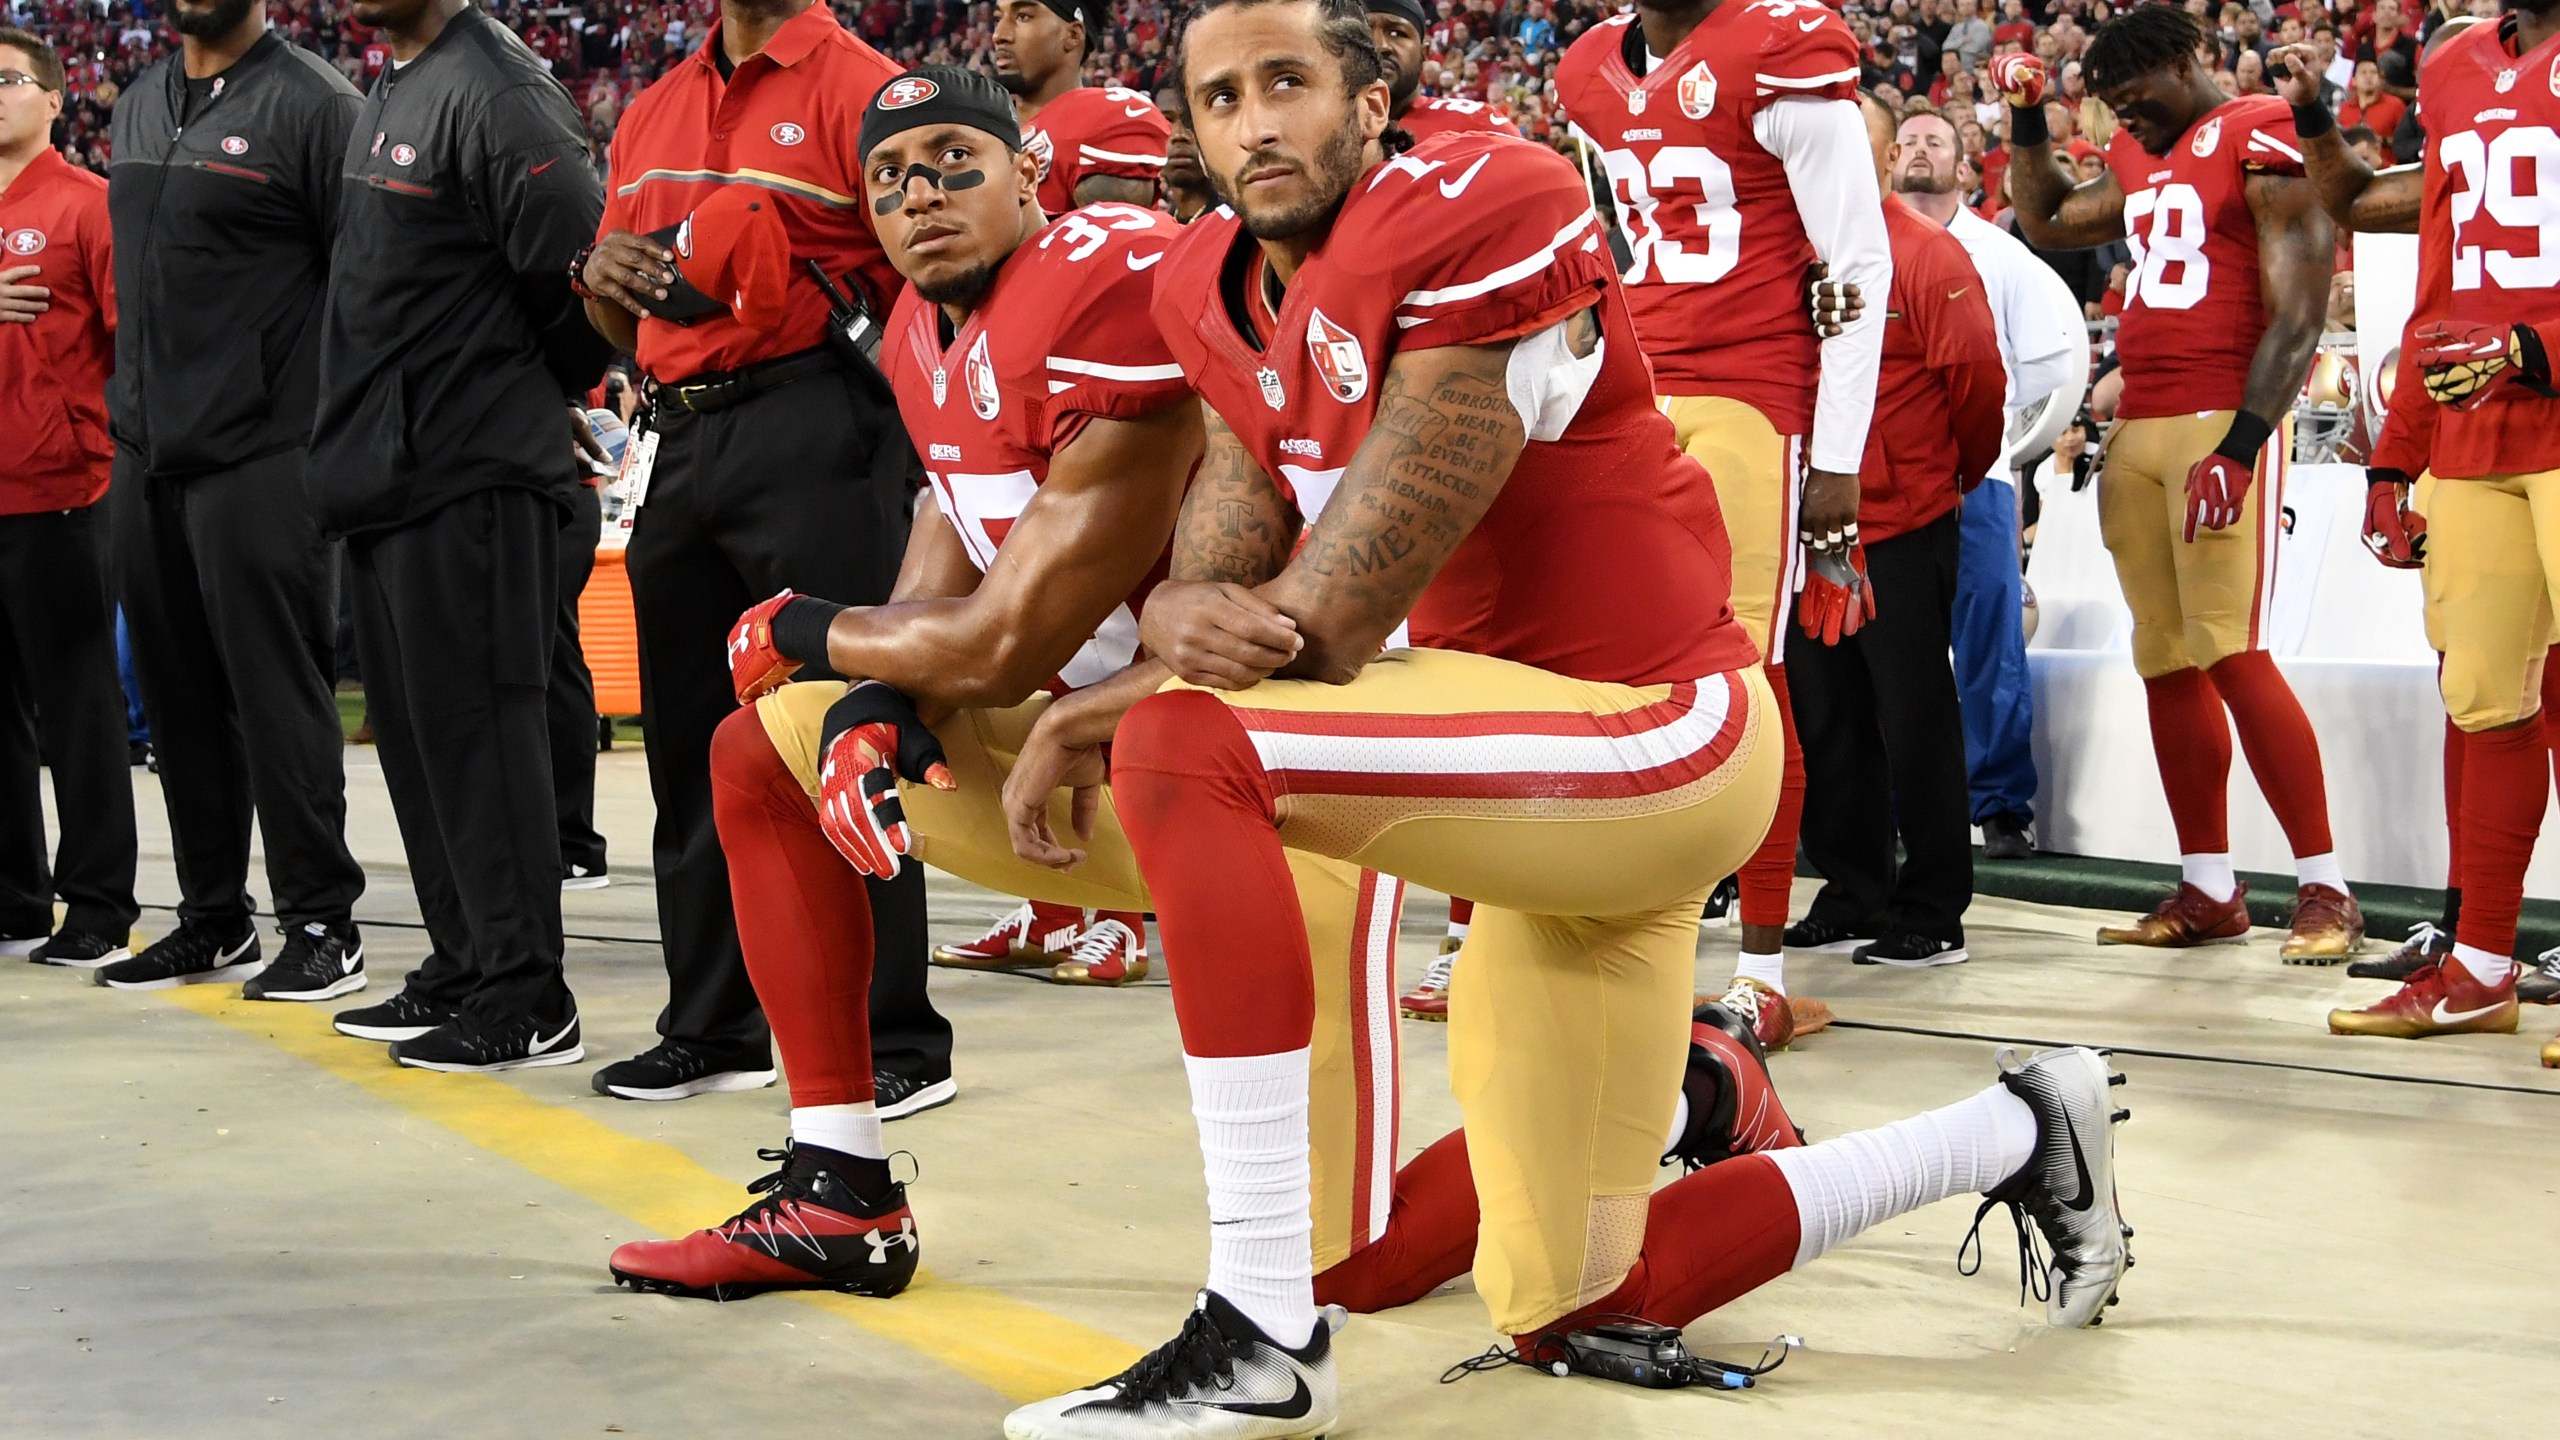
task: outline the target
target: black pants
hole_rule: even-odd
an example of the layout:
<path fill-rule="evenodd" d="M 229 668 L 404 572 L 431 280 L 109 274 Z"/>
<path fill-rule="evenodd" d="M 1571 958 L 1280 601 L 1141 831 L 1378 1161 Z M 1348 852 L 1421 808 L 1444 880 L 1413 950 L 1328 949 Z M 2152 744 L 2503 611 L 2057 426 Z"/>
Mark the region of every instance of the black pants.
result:
<path fill-rule="evenodd" d="M 467 1008 L 493 1023 L 531 1014 L 545 1022 L 567 1018 L 572 1003 L 562 973 L 561 875 L 545 699 L 554 646 L 561 506 L 532 490 L 492 489 L 467 495 L 402 528 L 349 540 L 358 636 L 376 745 L 433 952 L 406 983 L 426 999 Z"/>
<path fill-rule="evenodd" d="M 1841 926 L 1904 928 L 1935 939 L 1960 940 L 1973 882 L 1963 735 L 1949 648 L 1960 533 L 1954 512 L 1920 529 L 1865 548 L 1878 613 L 1853 636 L 1831 647 L 1797 637 L 1787 646 L 1788 675 L 1807 775 L 1801 844 L 1825 882 L 1808 916 Z M 1897 868 L 1896 835 L 1904 853 Z"/>
<path fill-rule="evenodd" d="M 653 856 L 671 999 L 657 1026 L 662 1035 L 745 1061 L 769 1054 L 769 1035 L 741 958 L 728 879 L 710 802 L 709 753 L 713 731 L 737 707 L 726 663 L 726 635 L 743 609 L 785 588 L 845 603 L 880 603 L 890 594 L 903 552 L 917 462 L 891 405 L 845 372 L 831 372 L 798 381 L 723 411 L 697 416 L 660 406 L 661 445 L 627 556 L 637 623 L 649 769 L 657 813 Z M 871 885 L 877 958 L 873 1017 L 875 1060 L 882 1068 L 930 1081 L 949 1074 L 950 1028 L 927 1001 L 924 887 L 919 866 L 896 881 Z"/>
<path fill-rule="evenodd" d="M 35 938 L 53 933 L 55 895 L 66 904 L 63 928 L 122 942 L 138 914 L 133 892 L 137 861 L 137 839 L 121 686 L 117 673 L 104 506 L 0 517 L 0 938 Z M 43 766 L 50 766 L 61 835 L 49 864 L 40 785 Z"/>
<path fill-rule="evenodd" d="M 304 456 L 297 450 L 180 481 L 149 478 L 135 455 L 119 451 L 111 499 L 118 586 L 158 759 L 180 890 L 179 918 L 236 933 L 255 907 L 247 890 L 253 816 L 264 841 L 270 891 L 284 926 L 345 921 L 364 889 L 365 876 L 346 845 L 343 737 L 333 692 L 340 548 L 319 534 L 304 489 Z"/>
<path fill-rule="evenodd" d="M 606 843 L 593 824 L 598 730 L 592 676 L 582 654 L 577 602 L 592 572 L 601 524 L 601 498 L 595 489 L 581 485 L 560 531 L 557 622 L 546 704 L 560 854 L 564 872 L 573 866 L 598 875 L 606 869 Z"/>

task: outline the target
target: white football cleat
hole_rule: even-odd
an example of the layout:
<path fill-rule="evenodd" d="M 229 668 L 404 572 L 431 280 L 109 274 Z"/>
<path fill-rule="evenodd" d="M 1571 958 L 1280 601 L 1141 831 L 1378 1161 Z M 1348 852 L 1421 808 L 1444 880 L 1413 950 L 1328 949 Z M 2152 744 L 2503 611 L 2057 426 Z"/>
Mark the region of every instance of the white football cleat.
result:
<path fill-rule="evenodd" d="M 1272 1340 L 1223 1298 L 1203 1289 L 1178 1335 L 1118 1376 L 1088 1388 L 1020 1408 L 1007 1417 L 1003 1430 L 1008 1440 L 1292 1440 L 1327 1435 L 1338 1421 L 1337 1374 L 1330 1352 L 1332 1326 L 1321 1318 L 1303 1347 L 1294 1351 Z"/>

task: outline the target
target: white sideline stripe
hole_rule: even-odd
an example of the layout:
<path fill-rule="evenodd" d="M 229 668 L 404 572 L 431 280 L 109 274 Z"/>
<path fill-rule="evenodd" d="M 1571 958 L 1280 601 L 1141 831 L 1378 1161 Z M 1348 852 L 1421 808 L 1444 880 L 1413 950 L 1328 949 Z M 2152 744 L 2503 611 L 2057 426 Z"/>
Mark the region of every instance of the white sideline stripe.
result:
<path fill-rule="evenodd" d="M 1812 77 L 1789 77 L 1775 76 L 1763 73 L 1755 74 L 1755 80 L 1761 84 L 1779 88 L 1802 89 L 1813 89 L 1857 79 L 1861 72 L 1853 68 L 1848 70 Z"/>
<path fill-rule="evenodd" d="M 1089 146 L 1079 146 L 1082 159 L 1101 160 L 1161 166 L 1166 163 L 1168 156 L 1156 155 L 1132 154 L 1108 151 Z"/>
<path fill-rule="evenodd" d="M 1536 252 L 1481 279 L 1433 290 L 1408 292 L 1399 303 L 1400 307 L 1428 307 L 1471 298 L 1493 291 L 1547 268 L 1561 249 L 1596 221 L 1596 215 L 1586 209 L 1556 234 L 1554 238 Z M 1399 323 L 1409 326 L 1423 321 L 1399 316 Z"/>
<path fill-rule="evenodd" d="M 1461 745 L 1443 737 L 1374 737 L 1291 733 L 1247 728 L 1264 769 L 1384 774 L 1636 773 L 1676 763 L 1709 747 L 1723 728 L 1730 699 L 1727 683 L 1719 675 L 1698 683 L 1695 704 L 1672 720 L 1652 730 L 1626 736 L 1568 736 L 1525 734 L 1470 736 Z"/>
<path fill-rule="evenodd" d="M 2298 163 L 2304 160 L 2303 153 L 2263 132 L 2252 130 L 2251 135 L 2251 144 L 2261 144 L 2285 155 Z"/>
<path fill-rule="evenodd" d="M 1372 1116 L 1369 1150 L 1370 1213 L 1365 1219 L 1365 1243 L 1374 1243 L 1385 1235 L 1390 1217 L 1396 1165 L 1400 1075 L 1395 1047 L 1398 1012 L 1394 970 L 1394 944 L 1404 882 L 1386 874 L 1376 874 L 1361 963 L 1365 967 L 1368 1007 L 1363 1026 L 1365 1049 L 1360 1085 L 1368 1098 Z"/>
<path fill-rule="evenodd" d="M 1046 358 L 1048 368 L 1061 373 L 1132 382 L 1179 380 L 1184 376 L 1179 363 L 1156 366 L 1122 366 L 1053 355 Z"/>

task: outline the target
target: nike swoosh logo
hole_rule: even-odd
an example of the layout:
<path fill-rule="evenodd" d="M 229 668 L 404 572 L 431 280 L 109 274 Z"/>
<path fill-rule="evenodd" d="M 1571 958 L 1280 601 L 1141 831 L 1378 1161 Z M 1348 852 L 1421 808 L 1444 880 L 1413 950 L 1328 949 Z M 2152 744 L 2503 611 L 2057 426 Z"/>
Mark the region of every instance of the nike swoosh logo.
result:
<path fill-rule="evenodd" d="M 529 176 L 538 176 L 558 163 L 558 156 L 530 168 Z"/>
<path fill-rule="evenodd" d="M 257 938 L 252 934 L 230 950 L 218 953 L 215 963 L 217 967 L 232 963 L 253 947 Z"/>
<path fill-rule="evenodd" d="M 1815 18 L 1798 24 L 1800 32 L 1810 34 L 1822 24 L 1822 17 Z"/>
<path fill-rule="evenodd" d="M 2068 1127 L 2067 1131 L 2078 1181 L 2078 1193 L 2075 1199 L 2064 1203 L 2064 1208 L 2077 1212 L 2087 1212 L 2094 1202 L 2094 1191 L 2088 1166 L 2075 1127 Z"/>
<path fill-rule="evenodd" d="M 559 1031 L 547 1038 L 541 1036 L 537 1033 L 530 1048 L 530 1053 L 539 1053 L 550 1049 L 578 1025 L 574 1015 L 570 1022 Z"/>
<path fill-rule="evenodd" d="M 1294 1394 L 1286 1400 L 1271 1402 L 1227 1402 L 1193 1401 L 1185 1402 L 1198 1408 L 1253 1416 L 1284 1419 L 1302 1418 L 1312 1410 L 1312 1396 L 1302 1375 L 1294 1375 Z"/>
<path fill-rule="evenodd" d="M 1459 177 L 1453 181 L 1444 179 L 1439 184 L 1440 191 L 1444 198 L 1453 200 L 1465 191 L 1490 159 L 1490 154 L 1482 156 Z"/>
<path fill-rule="evenodd" d="M 2504 1001 L 2465 1011 L 2449 1011 L 2444 1001 L 2438 1001 L 2433 1009 L 2432 1018 L 2437 1024 L 2455 1024 L 2491 1014 L 2503 1008 Z"/>
<path fill-rule="evenodd" d="M 1959 287 L 1948 292 L 1947 299 L 1951 301 L 1958 298 L 1969 290 L 1970 287 Z"/>
<path fill-rule="evenodd" d="M 1143 257 L 1130 253 L 1126 258 L 1128 268 L 1133 271 L 1142 272 L 1152 267 L 1162 259 L 1165 252 L 1161 251 Z"/>
<path fill-rule="evenodd" d="M 1141 105 L 1123 109 L 1124 117 L 1134 119 L 1143 118 L 1154 111 L 1152 106 Z"/>

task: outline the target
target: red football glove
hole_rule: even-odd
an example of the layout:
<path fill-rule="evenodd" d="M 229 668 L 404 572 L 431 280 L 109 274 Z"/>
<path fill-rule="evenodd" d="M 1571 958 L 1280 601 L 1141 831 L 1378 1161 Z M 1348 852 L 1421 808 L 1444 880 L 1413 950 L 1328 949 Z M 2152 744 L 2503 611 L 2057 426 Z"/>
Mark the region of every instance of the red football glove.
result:
<path fill-rule="evenodd" d="M 2273 427 L 2250 411 L 2237 410 L 2220 445 L 2190 467 L 2185 489 L 2187 504 L 2184 540 L 2193 544 L 2199 528 L 2222 530 L 2240 519 L 2257 460 L 2273 433 Z"/>
<path fill-rule="evenodd" d="M 2042 59 L 2030 53 L 2014 53 L 1994 58 L 1990 63 L 1988 72 L 1991 83 L 2009 105 L 2020 108 L 2032 108 L 2042 103 L 2047 92 L 2049 73 Z"/>
<path fill-rule="evenodd" d="M 1874 592 L 1868 581 L 1862 545 L 1853 540 L 1838 548 L 1809 550 L 1805 581 L 1798 603 L 1800 627 L 1808 637 L 1830 646 L 1852 635 L 1877 614 Z"/>
<path fill-rule="evenodd" d="M 2427 523 L 2424 517 L 2409 508 L 2410 482 L 2403 472 L 2386 468 L 2368 469 L 2369 491 L 2362 538 L 2367 549 L 2386 567 L 2401 569 L 2423 569 Z"/>
<path fill-rule="evenodd" d="M 2465 410 L 2482 402 L 2501 383 L 2520 383 L 2546 397 L 2553 394 L 2548 361 L 2537 332 L 2525 325 L 2507 326 L 2438 322 L 2419 329 L 2413 338 L 2418 348 L 2413 357 L 2430 397 L 2441 403 Z"/>
<path fill-rule="evenodd" d="M 776 647 L 772 633 L 772 621 L 776 613 L 797 595 L 787 588 L 743 613 L 730 633 L 727 653 L 736 697 L 741 706 L 751 702 L 779 687 L 801 668 L 801 663 L 785 658 Z"/>
<path fill-rule="evenodd" d="M 822 730 L 819 811 L 822 829 L 835 848 L 862 874 L 885 881 L 898 875 L 913 843 L 897 787 L 901 776 L 947 791 L 957 788 L 940 745 L 905 695 L 880 681 L 857 683 L 828 710 Z"/>

